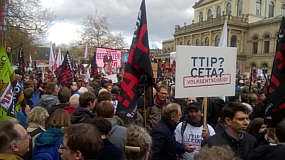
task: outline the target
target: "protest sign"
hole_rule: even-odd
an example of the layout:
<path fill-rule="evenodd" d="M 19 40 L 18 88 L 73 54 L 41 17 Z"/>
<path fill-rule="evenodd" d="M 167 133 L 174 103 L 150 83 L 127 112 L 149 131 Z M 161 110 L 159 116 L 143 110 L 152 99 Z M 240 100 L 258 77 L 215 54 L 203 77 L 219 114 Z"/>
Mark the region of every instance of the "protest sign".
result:
<path fill-rule="evenodd" d="M 208 47 L 192 46 L 177 46 L 176 63 L 176 75 L 175 96 L 176 98 L 199 97 L 224 96 L 231 96 L 235 95 L 235 86 L 236 66 L 236 62 L 237 48 Z"/>
<path fill-rule="evenodd" d="M 112 75 L 108 75 L 104 77 L 110 80 L 112 80 L 112 83 L 117 83 L 118 82 L 117 75 L 118 74 L 110 74 Z"/>
<path fill-rule="evenodd" d="M 110 49 L 106 48 L 97 48 L 96 51 L 96 63 L 98 67 L 102 67 L 106 68 L 105 71 L 108 72 L 113 68 L 117 69 L 120 68 L 121 68 L 121 51 L 117 50 Z M 107 70 L 109 71 L 106 71 Z"/>
<path fill-rule="evenodd" d="M 156 63 L 151 63 L 153 72 L 153 78 L 157 78 L 158 66 L 158 64 Z"/>

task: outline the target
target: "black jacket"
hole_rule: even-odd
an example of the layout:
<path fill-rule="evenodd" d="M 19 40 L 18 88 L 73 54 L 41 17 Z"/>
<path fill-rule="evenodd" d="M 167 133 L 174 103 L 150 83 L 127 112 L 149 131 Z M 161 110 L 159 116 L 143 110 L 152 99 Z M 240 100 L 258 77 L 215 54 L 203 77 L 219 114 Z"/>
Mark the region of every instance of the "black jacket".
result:
<path fill-rule="evenodd" d="M 244 136 L 239 140 L 237 140 L 232 137 L 224 131 L 225 132 L 219 133 L 204 140 L 201 145 L 202 147 L 206 145 L 210 146 L 209 147 L 213 146 L 217 146 L 228 145 L 233 151 L 236 155 L 237 156 L 245 160 L 246 160 L 248 155 L 254 148 L 255 143 L 256 139 L 252 135 L 245 133 L 241 136 Z"/>
<path fill-rule="evenodd" d="M 71 122 L 72 124 L 79 123 L 91 123 L 93 118 L 94 118 L 94 117 L 93 113 L 85 108 L 81 107 L 79 107 L 75 109 L 71 115 Z"/>
<path fill-rule="evenodd" d="M 253 150 L 249 156 L 248 160 L 283 160 L 285 159 L 284 155 L 285 149 L 285 145 L 279 145 L 275 146 L 267 145 L 262 145 Z"/>
<path fill-rule="evenodd" d="M 186 152 L 185 147 L 183 144 L 176 142 L 174 133 L 176 126 L 172 125 L 164 120 L 160 120 L 157 124 L 152 130 L 151 134 L 152 138 L 151 155 L 151 160 L 176 160 L 177 158 L 177 154 L 181 154 Z"/>
<path fill-rule="evenodd" d="M 121 160 L 122 158 L 122 151 L 114 145 L 107 139 L 105 139 L 103 140 L 104 144 L 104 148 L 100 151 L 98 158 L 98 160 Z"/>

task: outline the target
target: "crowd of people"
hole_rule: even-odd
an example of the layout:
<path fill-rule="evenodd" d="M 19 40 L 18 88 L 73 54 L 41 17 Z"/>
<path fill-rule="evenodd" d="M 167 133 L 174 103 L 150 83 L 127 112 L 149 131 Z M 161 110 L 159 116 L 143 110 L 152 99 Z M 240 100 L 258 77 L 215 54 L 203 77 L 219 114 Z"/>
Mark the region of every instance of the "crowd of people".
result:
<path fill-rule="evenodd" d="M 158 80 L 153 89 L 153 105 L 147 106 L 145 112 L 143 97 L 138 98 L 137 110 L 133 123 L 125 123 L 123 119 L 117 116 L 118 95 L 120 94 L 120 80 L 117 84 L 103 77 L 91 77 L 87 83 L 77 79 L 73 80 L 69 86 L 61 86 L 56 77 L 48 76 L 43 83 L 36 74 L 32 72 L 23 76 L 24 94 L 24 99 L 15 119 L 11 119 L 0 122 L 0 159 L 23 160 L 103 160 L 264 160 L 270 159 L 279 160 L 283 159 L 283 153 L 285 146 L 285 119 L 273 126 L 268 126 L 264 121 L 266 94 L 255 84 L 250 85 L 237 83 L 236 95 L 231 97 L 208 97 L 207 125 L 203 124 L 203 117 L 202 98 L 191 97 L 183 99 L 175 99 L 175 83 L 170 83 L 166 80 Z"/>

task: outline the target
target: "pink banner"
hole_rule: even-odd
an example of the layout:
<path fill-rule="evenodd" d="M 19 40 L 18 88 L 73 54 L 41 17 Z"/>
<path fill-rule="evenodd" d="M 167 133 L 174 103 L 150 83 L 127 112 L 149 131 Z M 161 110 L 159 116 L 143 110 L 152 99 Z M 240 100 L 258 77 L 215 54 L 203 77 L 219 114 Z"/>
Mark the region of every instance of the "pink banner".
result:
<path fill-rule="evenodd" d="M 110 49 L 104 48 L 97 48 L 96 51 L 96 63 L 98 67 L 105 67 L 103 68 L 110 66 L 108 67 L 114 68 L 116 69 L 121 68 L 121 51 L 117 50 Z"/>

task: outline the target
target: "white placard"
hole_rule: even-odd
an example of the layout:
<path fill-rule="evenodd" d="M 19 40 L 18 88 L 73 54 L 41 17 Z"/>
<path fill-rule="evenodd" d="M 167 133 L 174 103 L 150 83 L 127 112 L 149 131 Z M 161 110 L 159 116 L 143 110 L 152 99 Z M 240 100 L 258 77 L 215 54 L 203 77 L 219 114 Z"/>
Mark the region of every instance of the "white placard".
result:
<path fill-rule="evenodd" d="M 104 77 L 110 80 L 112 80 L 112 83 L 117 83 L 118 82 L 117 75 L 118 74 L 110 74 L 112 75 L 108 75 Z"/>
<path fill-rule="evenodd" d="M 234 96 L 235 94 L 236 63 L 237 49 L 235 48 L 213 47 L 191 46 L 177 46 L 176 61 L 176 70 L 175 93 L 175 98 L 200 97 L 225 96 Z"/>

